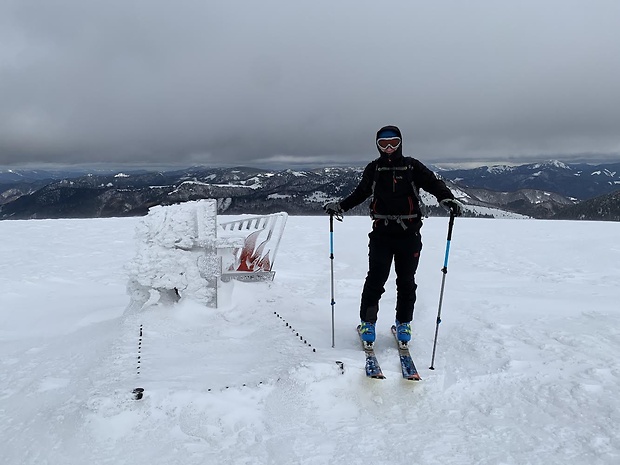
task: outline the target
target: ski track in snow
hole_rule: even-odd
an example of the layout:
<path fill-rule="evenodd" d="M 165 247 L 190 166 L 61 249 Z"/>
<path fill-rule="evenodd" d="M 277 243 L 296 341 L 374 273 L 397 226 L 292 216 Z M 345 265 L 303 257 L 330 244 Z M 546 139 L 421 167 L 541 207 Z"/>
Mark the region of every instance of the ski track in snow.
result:
<path fill-rule="evenodd" d="M 620 284 L 620 249 L 616 244 L 619 224 L 499 220 L 456 220 L 434 371 L 429 370 L 447 225 L 446 219 L 434 218 L 425 221 L 412 354 L 424 381 L 418 383 L 402 380 L 395 344 L 389 331 L 394 315 L 394 277 L 387 283 L 378 325 L 377 354 L 387 380 L 368 380 L 364 375 L 364 358 L 355 329 L 358 318 L 359 295 L 366 271 L 368 218 L 348 218 L 335 225 L 336 347 L 331 349 L 330 266 L 327 218 L 290 217 L 275 265 L 277 274 L 274 283 L 226 283 L 220 290 L 220 309 L 208 309 L 184 298 L 177 305 L 152 304 L 139 312 L 127 312 L 123 267 L 136 252 L 132 234 L 139 219 L 15 221 L 2 222 L 0 320 L 0 434 L 4 440 L 0 461 L 4 464 L 336 464 L 348 463 L 493 464 L 620 464 L 619 399 L 620 312 L 617 307 Z M 135 401 L 130 391 L 137 386 L 146 388 L 143 400 Z M 336 361 L 345 363 L 342 375 Z"/>

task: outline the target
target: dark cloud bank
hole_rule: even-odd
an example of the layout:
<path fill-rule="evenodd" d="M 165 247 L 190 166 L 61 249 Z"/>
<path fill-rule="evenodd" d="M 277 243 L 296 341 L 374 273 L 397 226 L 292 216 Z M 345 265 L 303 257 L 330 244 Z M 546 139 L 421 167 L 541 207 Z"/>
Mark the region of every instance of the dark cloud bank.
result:
<path fill-rule="evenodd" d="M 430 162 L 513 161 L 557 157 L 599 160 L 620 155 L 620 2 L 614 0 L 574 1 L 560 0 L 507 2 L 485 1 L 405 2 L 335 1 L 180 1 L 36 2 L 32 0 L 11 0 L 0 3 L 0 165 L 36 163 L 130 163 L 233 164 L 361 162 L 375 156 L 374 133 L 383 124 L 397 124 L 403 129 L 405 152 Z"/>

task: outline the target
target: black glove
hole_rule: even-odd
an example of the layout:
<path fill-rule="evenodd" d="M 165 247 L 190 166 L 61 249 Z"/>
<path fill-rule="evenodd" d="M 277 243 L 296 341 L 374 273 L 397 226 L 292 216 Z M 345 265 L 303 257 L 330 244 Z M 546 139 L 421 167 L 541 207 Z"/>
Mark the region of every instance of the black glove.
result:
<path fill-rule="evenodd" d="M 333 215 L 340 216 L 343 214 L 343 210 L 339 202 L 333 201 L 325 204 L 323 207 L 327 214 Z"/>
<path fill-rule="evenodd" d="M 450 212 L 451 215 L 456 216 L 461 216 L 463 209 L 463 205 L 457 200 L 448 198 L 440 201 L 440 205 Z"/>

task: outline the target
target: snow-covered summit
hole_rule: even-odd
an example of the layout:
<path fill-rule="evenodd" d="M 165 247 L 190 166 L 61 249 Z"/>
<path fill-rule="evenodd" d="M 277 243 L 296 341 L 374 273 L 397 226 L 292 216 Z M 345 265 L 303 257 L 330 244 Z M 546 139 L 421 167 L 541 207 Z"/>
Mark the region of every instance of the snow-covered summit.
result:
<path fill-rule="evenodd" d="M 234 283 L 232 291 L 217 309 L 182 300 L 174 305 L 155 304 L 140 312 L 124 313 L 128 300 L 124 265 L 135 255 L 134 231 L 141 218 L 0 222 L 0 321 L 0 437 L 0 463 L 10 465 L 60 464 L 64 465 L 347 464 L 365 460 L 376 465 L 414 463 L 426 465 L 482 464 L 615 465 L 620 460 L 620 358 L 618 287 L 620 276 L 620 249 L 608 246 L 617 242 L 617 224 L 600 222 L 455 219 L 434 370 L 429 370 L 446 242 L 447 218 L 428 218 L 422 230 L 424 245 L 417 274 L 418 290 L 411 348 L 423 381 L 413 384 L 402 379 L 396 348 L 389 330 L 394 318 L 395 296 L 393 275 L 388 282 L 379 313 L 376 351 L 387 380 L 367 380 L 364 374 L 364 358 L 356 331 L 360 294 L 367 269 L 368 218 L 346 217 L 334 227 L 335 314 L 336 348 L 331 347 L 330 271 L 328 217 L 290 217 L 282 240 L 277 278 L 271 283 Z M 145 389 L 143 398 L 136 402 L 131 392 L 137 386 Z"/>
<path fill-rule="evenodd" d="M 560 161 L 556 160 L 549 160 L 549 161 L 542 163 L 538 163 L 530 165 L 530 169 L 534 170 L 538 170 L 542 168 L 549 167 L 559 168 L 561 169 L 572 170 L 572 168 L 568 165 Z"/>

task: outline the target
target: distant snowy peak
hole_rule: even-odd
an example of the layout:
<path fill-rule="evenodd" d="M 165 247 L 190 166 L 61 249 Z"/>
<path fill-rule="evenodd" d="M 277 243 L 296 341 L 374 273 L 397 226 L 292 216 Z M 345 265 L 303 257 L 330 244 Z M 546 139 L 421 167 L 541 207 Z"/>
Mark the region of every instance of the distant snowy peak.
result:
<path fill-rule="evenodd" d="M 556 160 L 549 160 L 549 161 L 542 163 L 532 164 L 534 165 L 529 165 L 530 169 L 535 170 L 539 170 L 543 168 L 551 168 L 549 167 L 569 170 L 573 170 L 572 169 L 569 165 L 563 163 L 563 162 Z"/>
<path fill-rule="evenodd" d="M 600 175 L 614 178 L 615 177 L 616 177 L 617 172 L 605 169 L 603 170 L 597 170 L 590 173 L 591 175 L 596 176 L 600 176 Z"/>
<path fill-rule="evenodd" d="M 502 174 L 514 170 L 514 166 L 504 165 L 492 165 L 494 166 L 486 167 L 486 171 L 489 173 L 494 174 Z"/>
<path fill-rule="evenodd" d="M 18 182 L 27 179 L 27 172 L 26 175 L 22 172 L 18 170 L 8 169 L 4 170 L 0 170 L 0 181 L 11 182 Z"/>
<path fill-rule="evenodd" d="M 305 177 L 307 176 L 307 172 L 288 169 L 286 172 L 294 176 L 299 177 Z"/>

